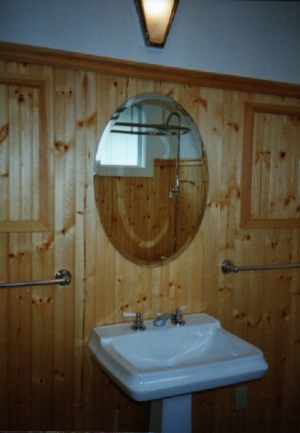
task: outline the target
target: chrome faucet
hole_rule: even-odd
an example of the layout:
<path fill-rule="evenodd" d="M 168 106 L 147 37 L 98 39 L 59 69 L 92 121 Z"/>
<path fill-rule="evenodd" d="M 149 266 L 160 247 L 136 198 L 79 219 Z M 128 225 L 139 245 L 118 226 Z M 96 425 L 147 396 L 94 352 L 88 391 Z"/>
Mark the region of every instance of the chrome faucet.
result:
<path fill-rule="evenodd" d="M 186 309 L 186 305 L 176 309 L 176 313 L 174 315 L 170 314 L 167 314 L 163 316 L 160 315 L 160 313 L 156 313 L 158 318 L 154 320 L 153 323 L 155 327 L 163 327 L 165 326 L 168 319 L 171 318 L 172 325 L 173 324 L 177 326 L 180 326 L 185 324 L 182 314 L 180 313 Z"/>
<path fill-rule="evenodd" d="M 166 325 L 166 321 L 173 316 L 171 314 L 167 314 L 163 316 L 160 316 L 160 313 L 157 313 L 157 320 L 156 318 L 153 322 L 154 326 L 159 327 L 164 327 Z"/>

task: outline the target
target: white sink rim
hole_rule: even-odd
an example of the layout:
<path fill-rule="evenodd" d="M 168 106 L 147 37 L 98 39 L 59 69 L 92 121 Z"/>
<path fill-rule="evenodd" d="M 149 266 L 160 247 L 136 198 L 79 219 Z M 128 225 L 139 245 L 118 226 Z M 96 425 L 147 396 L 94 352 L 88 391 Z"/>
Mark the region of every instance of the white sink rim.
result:
<path fill-rule="evenodd" d="M 209 389 L 260 378 L 264 375 L 268 367 L 261 350 L 256 347 L 223 329 L 218 320 L 204 313 L 197 313 L 184 316 L 186 323 L 183 327 L 176 327 L 168 321 L 166 327 L 162 328 L 154 327 L 152 319 L 144 321 L 147 330 L 136 333 L 130 329 L 131 323 L 125 323 L 94 327 L 88 345 L 90 352 L 95 360 L 114 382 L 127 394 L 136 401 L 143 401 L 164 398 Z M 121 338 L 124 342 L 127 340 L 136 341 L 138 354 L 138 346 L 152 336 L 157 335 L 160 341 L 168 335 L 178 336 L 179 343 L 177 349 L 180 353 L 180 336 L 189 332 L 189 328 L 205 329 L 209 327 L 209 332 L 213 332 L 213 337 L 218 336 L 226 339 L 241 348 L 242 352 L 238 354 L 229 353 L 216 359 L 207 359 L 203 361 L 183 362 L 173 365 L 151 366 L 151 363 L 143 367 L 137 362 L 135 366 L 130 360 L 130 356 L 125 357 L 122 353 L 122 344 L 117 351 L 113 343 L 113 337 Z"/>

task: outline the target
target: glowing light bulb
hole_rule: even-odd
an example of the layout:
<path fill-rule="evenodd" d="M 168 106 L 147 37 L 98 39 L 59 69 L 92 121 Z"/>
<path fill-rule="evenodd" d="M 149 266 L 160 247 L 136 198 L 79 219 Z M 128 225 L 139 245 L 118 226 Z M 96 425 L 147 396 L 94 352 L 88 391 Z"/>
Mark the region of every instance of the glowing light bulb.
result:
<path fill-rule="evenodd" d="M 144 15 L 149 36 L 152 42 L 159 44 L 163 43 L 168 27 L 174 4 L 174 0 L 142 0 L 142 6 L 144 11 Z"/>

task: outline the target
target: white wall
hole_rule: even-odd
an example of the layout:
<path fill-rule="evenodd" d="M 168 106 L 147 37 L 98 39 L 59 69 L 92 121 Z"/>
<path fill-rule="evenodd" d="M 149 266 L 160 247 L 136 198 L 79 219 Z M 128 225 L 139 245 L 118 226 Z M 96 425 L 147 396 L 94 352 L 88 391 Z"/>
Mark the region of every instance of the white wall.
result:
<path fill-rule="evenodd" d="M 96 55 L 198 70 L 296 83 L 300 84 L 300 1 L 240 1 L 218 0 L 181 0 L 164 50 L 145 47 L 133 0 L 0 0 L 0 40 Z"/>

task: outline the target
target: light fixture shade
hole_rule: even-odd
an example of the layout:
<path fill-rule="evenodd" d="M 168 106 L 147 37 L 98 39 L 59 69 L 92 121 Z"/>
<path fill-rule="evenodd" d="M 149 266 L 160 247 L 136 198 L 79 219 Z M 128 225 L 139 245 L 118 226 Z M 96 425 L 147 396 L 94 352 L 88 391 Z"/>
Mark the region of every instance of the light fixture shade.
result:
<path fill-rule="evenodd" d="M 160 48 L 164 47 L 168 34 L 179 2 L 179 0 L 135 0 L 135 3 L 140 20 L 142 30 L 146 45 Z"/>

